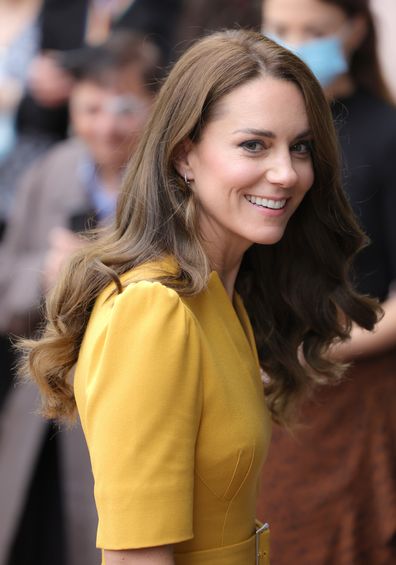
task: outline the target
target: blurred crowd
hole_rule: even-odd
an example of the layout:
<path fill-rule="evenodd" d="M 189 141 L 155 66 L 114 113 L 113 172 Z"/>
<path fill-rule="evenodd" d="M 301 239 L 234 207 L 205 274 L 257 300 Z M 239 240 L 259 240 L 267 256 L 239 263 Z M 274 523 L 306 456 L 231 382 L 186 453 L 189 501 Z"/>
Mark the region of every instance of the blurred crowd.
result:
<path fill-rule="evenodd" d="M 366 0 L 193 0 L 0 0 L 0 527 L 0 565 L 94 565 L 101 561 L 95 542 L 97 522 L 88 454 L 79 425 L 68 430 L 37 416 L 37 393 L 31 385 L 15 383 L 13 338 L 33 335 L 40 329 L 44 295 L 51 289 L 65 260 L 84 243 L 83 231 L 104 226 L 114 214 L 123 174 L 141 134 L 165 72 L 196 37 L 215 29 L 238 26 L 257 29 L 301 56 L 321 82 L 333 110 L 342 150 L 344 185 L 355 211 L 371 242 L 353 269 L 357 287 L 383 302 L 385 314 L 376 336 L 358 335 L 335 352 L 342 360 L 356 362 L 343 385 L 325 391 L 301 409 L 303 427 L 294 435 L 276 428 L 268 464 L 264 468 L 258 514 L 272 525 L 274 565 L 389 565 L 396 562 L 396 419 L 392 405 L 396 367 L 396 300 L 392 290 L 396 276 L 396 187 L 393 163 L 396 156 L 396 110 L 378 65 L 375 24 Z"/>
<path fill-rule="evenodd" d="M 113 215 L 125 167 L 138 141 L 160 82 L 168 67 L 189 44 L 206 30 L 238 24 L 251 26 L 259 22 L 259 7 L 243 1 L 224 2 L 163 0 L 0 0 L 0 370 L 0 561 L 2 565 L 57 564 L 92 565 L 101 559 L 95 545 L 97 519 L 93 499 L 93 486 L 87 451 L 79 425 L 67 431 L 52 423 L 45 422 L 35 414 L 37 406 L 36 392 L 29 386 L 15 386 L 15 357 L 10 337 L 34 335 L 39 329 L 44 295 L 51 288 L 66 258 L 83 243 L 80 234 L 87 228 L 101 227 Z"/>

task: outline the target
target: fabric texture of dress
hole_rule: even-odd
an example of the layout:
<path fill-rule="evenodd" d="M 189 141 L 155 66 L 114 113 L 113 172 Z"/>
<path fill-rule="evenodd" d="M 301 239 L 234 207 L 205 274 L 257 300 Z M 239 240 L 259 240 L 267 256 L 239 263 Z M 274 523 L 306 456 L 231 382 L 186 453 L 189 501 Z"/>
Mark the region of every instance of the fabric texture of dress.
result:
<path fill-rule="evenodd" d="M 155 263 L 137 268 L 123 275 L 124 291 L 120 294 L 114 293 L 114 284 L 105 290 L 96 301 L 82 344 L 75 374 L 75 390 L 78 408 L 89 448 L 95 482 L 95 496 L 99 518 L 97 545 L 105 549 L 125 549 L 174 544 L 176 565 L 204 564 L 247 565 L 255 563 L 254 542 L 256 501 L 261 467 L 270 441 L 271 419 L 265 403 L 253 333 L 241 300 L 237 294 L 232 304 L 216 272 L 211 273 L 207 289 L 194 297 L 184 298 L 154 279 L 169 263 Z"/>

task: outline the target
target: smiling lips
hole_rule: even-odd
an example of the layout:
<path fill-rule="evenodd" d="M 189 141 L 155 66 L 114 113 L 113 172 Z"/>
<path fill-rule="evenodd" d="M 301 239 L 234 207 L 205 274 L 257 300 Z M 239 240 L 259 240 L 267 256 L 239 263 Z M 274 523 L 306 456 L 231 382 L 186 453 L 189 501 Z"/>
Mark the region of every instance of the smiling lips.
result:
<path fill-rule="evenodd" d="M 245 195 L 245 198 L 251 203 L 257 206 L 266 208 L 274 210 L 278 210 L 284 208 L 288 199 L 276 200 L 258 197 L 257 196 Z"/>

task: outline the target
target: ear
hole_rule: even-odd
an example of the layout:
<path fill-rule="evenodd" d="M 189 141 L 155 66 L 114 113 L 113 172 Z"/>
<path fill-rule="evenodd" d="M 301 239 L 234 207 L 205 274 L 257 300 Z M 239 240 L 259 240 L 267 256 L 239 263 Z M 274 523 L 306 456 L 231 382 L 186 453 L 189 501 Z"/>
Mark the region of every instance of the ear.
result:
<path fill-rule="evenodd" d="M 176 149 L 173 164 L 176 170 L 183 179 L 186 178 L 191 179 L 193 175 L 190 163 L 190 153 L 193 147 L 192 141 L 186 138 Z"/>
<path fill-rule="evenodd" d="M 350 32 L 346 38 L 344 44 L 347 53 L 351 55 L 358 49 L 364 40 L 368 32 L 368 23 L 366 17 L 362 14 L 358 14 L 350 19 L 351 27 Z"/>

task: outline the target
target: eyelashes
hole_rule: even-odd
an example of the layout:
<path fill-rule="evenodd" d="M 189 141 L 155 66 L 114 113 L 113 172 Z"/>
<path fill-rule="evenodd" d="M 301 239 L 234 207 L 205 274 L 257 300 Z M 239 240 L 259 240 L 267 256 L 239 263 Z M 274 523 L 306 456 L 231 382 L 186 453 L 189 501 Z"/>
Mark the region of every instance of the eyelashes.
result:
<path fill-rule="evenodd" d="M 313 143 L 312 140 L 301 140 L 290 145 L 290 151 L 295 154 L 303 156 L 312 154 Z M 251 140 L 244 141 L 238 145 L 244 149 L 248 152 L 252 154 L 256 154 L 268 148 L 262 140 L 253 139 Z"/>
<path fill-rule="evenodd" d="M 257 153 L 261 150 L 266 148 L 262 141 L 258 140 L 248 140 L 250 141 L 245 141 L 240 144 L 239 146 L 243 148 L 252 153 Z"/>
<path fill-rule="evenodd" d="M 312 146 L 313 144 L 311 140 L 301 140 L 291 146 L 291 151 L 298 154 L 303 155 L 311 154 L 312 152 Z"/>

